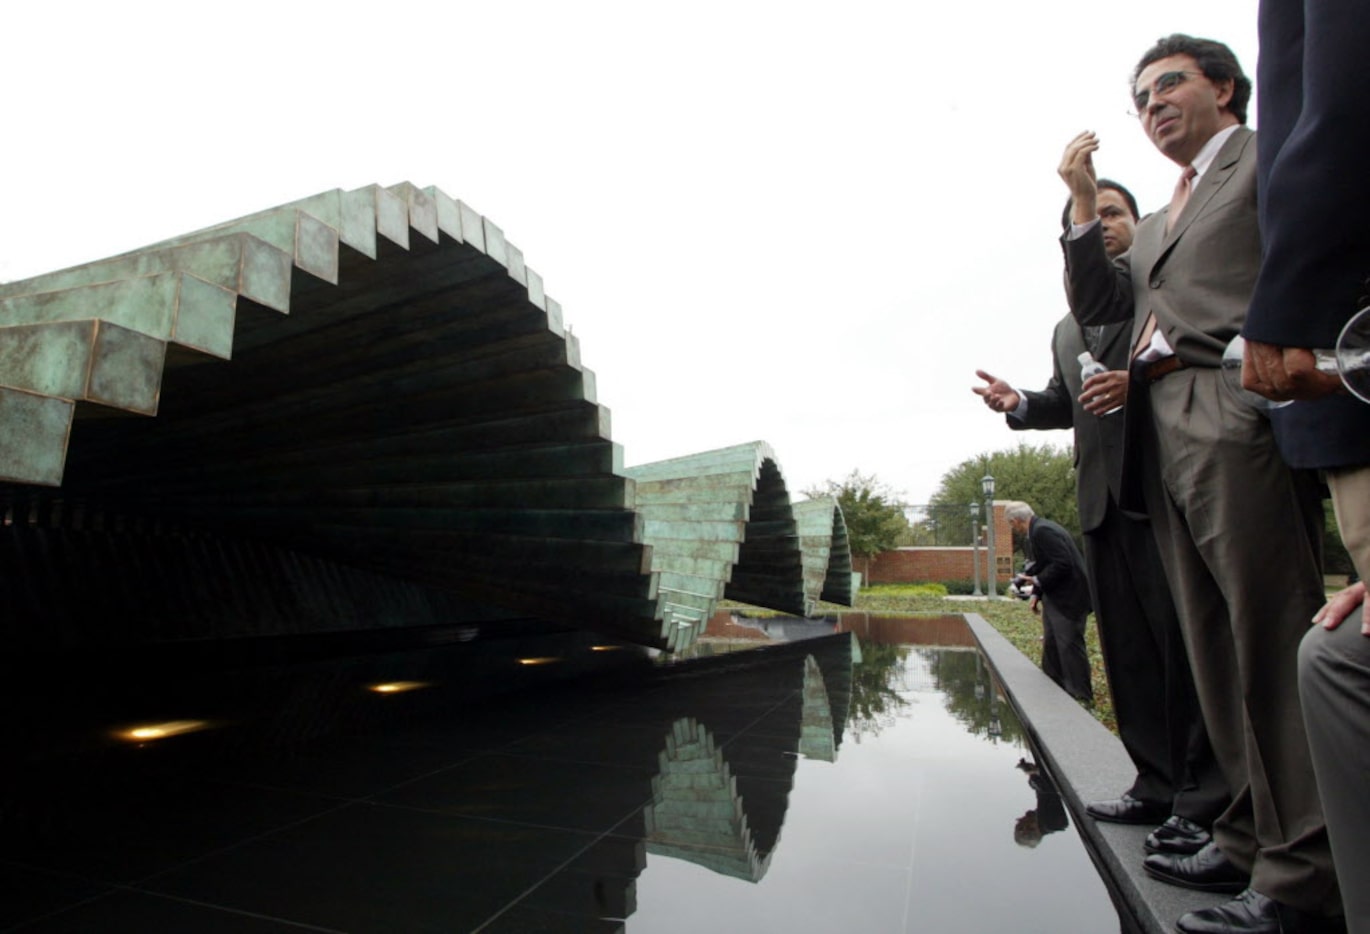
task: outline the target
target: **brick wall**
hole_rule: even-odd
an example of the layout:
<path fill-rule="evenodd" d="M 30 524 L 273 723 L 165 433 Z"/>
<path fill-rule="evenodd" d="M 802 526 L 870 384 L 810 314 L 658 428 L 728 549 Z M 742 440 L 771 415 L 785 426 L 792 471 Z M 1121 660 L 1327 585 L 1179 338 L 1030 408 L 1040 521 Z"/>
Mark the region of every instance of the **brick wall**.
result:
<path fill-rule="evenodd" d="M 972 579 L 972 548 L 968 546 L 955 547 L 910 547 L 882 553 L 870 561 L 853 556 L 853 569 L 863 574 L 863 583 L 909 583 Z M 995 555 L 1001 592 L 1013 575 L 1012 532 L 1003 513 L 1003 504 L 994 503 L 995 524 Z M 983 587 L 985 582 L 986 552 L 983 544 L 979 550 L 980 574 Z"/>

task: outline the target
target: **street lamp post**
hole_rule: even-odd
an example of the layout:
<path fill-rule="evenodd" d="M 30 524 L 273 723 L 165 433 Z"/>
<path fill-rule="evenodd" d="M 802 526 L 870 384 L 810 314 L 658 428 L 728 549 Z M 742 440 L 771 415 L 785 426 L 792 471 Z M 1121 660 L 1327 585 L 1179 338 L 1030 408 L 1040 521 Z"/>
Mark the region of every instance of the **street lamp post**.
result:
<path fill-rule="evenodd" d="M 995 558 L 995 521 L 994 504 L 995 481 L 993 477 L 987 473 L 982 479 L 981 484 L 986 503 L 987 575 L 987 593 L 990 599 L 997 599 L 998 594 Z"/>
<path fill-rule="evenodd" d="M 969 506 L 972 523 L 972 542 L 973 596 L 979 597 L 983 595 L 980 587 L 979 564 L 979 526 L 980 504 L 972 501 Z"/>

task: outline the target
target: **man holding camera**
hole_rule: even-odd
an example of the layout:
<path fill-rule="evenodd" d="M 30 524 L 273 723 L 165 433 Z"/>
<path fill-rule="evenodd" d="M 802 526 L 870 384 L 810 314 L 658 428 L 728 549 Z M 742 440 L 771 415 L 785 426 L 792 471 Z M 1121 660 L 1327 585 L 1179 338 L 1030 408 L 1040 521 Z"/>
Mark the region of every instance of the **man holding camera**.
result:
<path fill-rule="evenodd" d="M 1006 504 L 1005 516 L 1014 533 L 1023 538 L 1033 563 L 1029 581 L 1034 587 L 1031 604 L 1035 613 L 1041 605 L 1044 634 L 1042 670 L 1074 698 L 1092 705 L 1093 691 L 1084 637 L 1086 620 L 1091 608 L 1089 588 L 1083 559 L 1068 532 L 1057 523 L 1036 517 L 1030 505 L 1016 501 Z"/>

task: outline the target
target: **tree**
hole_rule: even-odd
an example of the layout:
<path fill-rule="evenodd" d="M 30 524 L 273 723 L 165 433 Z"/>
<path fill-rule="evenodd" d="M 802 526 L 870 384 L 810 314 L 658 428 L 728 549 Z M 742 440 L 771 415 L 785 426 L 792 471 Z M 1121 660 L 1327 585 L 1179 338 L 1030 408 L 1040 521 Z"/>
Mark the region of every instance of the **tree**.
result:
<path fill-rule="evenodd" d="M 878 735 L 883 728 L 893 723 L 899 712 L 911 704 L 899 692 L 895 682 L 903 670 L 903 662 L 910 651 L 910 646 L 878 643 L 858 638 L 862 662 L 852 668 L 851 696 L 848 719 L 848 727 L 858 743 L 864 735 Z"/>
<path fill-rule="evenodd" d="M 983 502 L 981 479 L 988 473 L 996 480 L 995 500 L 1024 500 L 1039 515 L 1059 523 L 1079 541 L 1081 534 L 1075 488 L 1074 458 L 1070 449 L 1046 444 L 1034 445 L 1021 441 L 1016 448 L 980 455 L 962 462 L 945 473 L 931 501 L 932 505 L 950 507 L 961 506 L 960 510 L 949 508 L 943 512 L 943 522 L 956 521 L 965 525 L 964 541 L 970 541 L 969 502 Z"/>
<path fill-rule="evenodd" d="M 936 687 L 945 693 L 945 706 L 949 713 L 966 727 L 968 732 L 996 743 L 1001 741 L 1020 745 L 1024 737 L 1023 727 L 1012 707 L 1004 698 L 996 678 L 979 652 L 963 652 L 918 647 L 917 652 L 927 660 Z"/>
<path fill-rule="evenodd" d="M 842 511 L 846 525 L 850 550 L 855 557 L 870 558 L 882 552 L 895 548 L 908 531 L 908 523 L 904 515 L 900 495 L 886 486 L 874 475 L 864 475 L 854 469 L 849 475 L 840 481 L 827 480 L 821 489 L 802 490 L 802 495 L 809 498 L 832 497 L 836 499 Z"/>

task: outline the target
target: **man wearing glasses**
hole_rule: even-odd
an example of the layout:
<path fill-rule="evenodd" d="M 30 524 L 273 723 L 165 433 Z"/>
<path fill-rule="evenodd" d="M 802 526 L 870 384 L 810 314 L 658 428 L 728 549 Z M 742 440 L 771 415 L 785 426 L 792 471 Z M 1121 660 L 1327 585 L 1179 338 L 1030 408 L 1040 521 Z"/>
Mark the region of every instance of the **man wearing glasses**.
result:
<path fill-rule="evenodd" d="M 1093 133 L 1083 133 L 1068 144 L 1059 171 L 1073 197 L 1072 229 L 1063 237 L 1071 311 L 1085 326 L 1130 320 L 1132 386 L 1125 411 L 1123 507 L 1146 509 L 1177 604 L 1210 742 L 1233 792 L 1233 803 L 1214 824 L 1214 842 L 1192 855 L 1152 854 L 1143 863 L 1150 874 L 1172 884 L 1238 895 L 1228 903 L 1184 915 L 1177 928 L 1185 934 L 1337 930 L 1341 905 L 1299 709 L 1296 678 L 1296 647 L 1323 600 L 1320 561 L 1321 509 L 1314 477 L 1290 470 L 1279 455 L 1269 413 L 1242 395 L 1239 370 L 1221 366 L 1225 348 L 1240 331 L 1260 263 L 1254 134 L 1244 126 L 1251 85 L 1226 45 L 1174 34 L 1147 51 L 1133 73 L 1134 104 L 1146 136 L 1182 170 L 1170 206 L 1139 223 L 1131 252 L 1110 263 L 1095 218 L 1097 194 L 1091 154 L 1100 146 Z"/>

